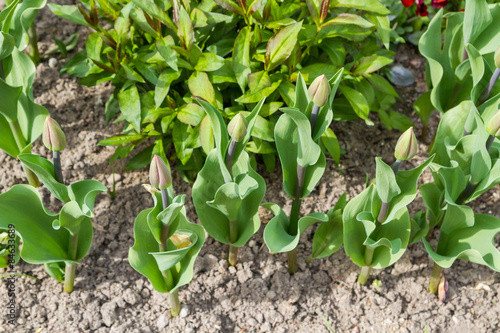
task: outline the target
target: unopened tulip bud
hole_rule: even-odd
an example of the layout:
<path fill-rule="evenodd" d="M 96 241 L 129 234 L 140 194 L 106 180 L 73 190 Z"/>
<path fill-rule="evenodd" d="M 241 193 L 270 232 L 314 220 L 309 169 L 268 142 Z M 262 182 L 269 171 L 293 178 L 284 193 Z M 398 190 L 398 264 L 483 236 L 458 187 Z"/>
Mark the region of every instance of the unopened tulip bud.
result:
<path fill-rule="evenodd" d="M 187 236 L 187 235 L 176 233 L 174 233 L 170 238 L 170 239 L 177 249 L 180 249 L 185 248 L 191 245 L 192 243 L 190 237 Z"/>
<path fill-rule="evenodd" d="M 412 127 L 411 127 L 401 135 L 397 142 L 394 155 L 397 160 L 405 161 L 411 159 L 417 154 L 418 150 L 417 140 L 414 132 Z"/>
<path fill-rule="evenodd" d="M 248 125 L 247 121 L 243 115 L 243 114 L 239 113 L 234 117 L 233 118 L 228 125 L 228 132 L 232 139 L 236 142 L 238 142 L 242 140 L 245 136 L 247 132 L 247 125 Z"/>
<path fill-rule="evenodd" d="M 43 131 L 42 139 L 45 146 L 50 150 L 56 152 L 63 150 L 66 146 L 66 139 L 65 135 L 60 126 L 57 122 L 50 117 L 47 117 L 44 124 Z"/>
<path fill-rule="evenodd" d="M 439 297 L 440 301 L 445 302 L 446 300 L 446 294 L 448 290 L 448 283 L 444 275 L 445 274 L 441 274 L 440 283 L 439 281 L 438 290 L 438 299 Z"/>
<path fill-rule="evenodd" d="M 500 68 L 500 45 L 495 52 L 494 57 L 495 66 L 498 68 Z"/>
<path fill-rule="evenodd" d="M 314 104 L 320 107 L 324 106 L 328 101 L 331 92 L 331 88 L 328 81 L 325 76 L 326 75 L 321 75 L 314 80 L 310 86 L 308 90 L 309 95 L 312 99 Z"/>
<path fill-rule="evenodd" d="M 167 189 L 172 184 L 172 180 L 170 171 L 167 165 L 164 160 L 157 155 L 155 155 L 151 161 L 150 170 L 150 182 L 152 186 L 161 190 Z"/>
<path fill-rule="evenodd" d="M 487 133 L 498 138 L 500 138 L 500 110 L 498 110 L 495 115 L 491 118 L 487 125 L 486 129 Z"/>

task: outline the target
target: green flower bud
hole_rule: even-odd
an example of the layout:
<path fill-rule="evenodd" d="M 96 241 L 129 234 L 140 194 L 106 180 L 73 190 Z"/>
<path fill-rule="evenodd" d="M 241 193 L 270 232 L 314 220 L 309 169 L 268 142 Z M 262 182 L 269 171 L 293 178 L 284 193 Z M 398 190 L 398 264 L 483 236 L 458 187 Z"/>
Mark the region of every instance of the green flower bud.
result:
<path fill-rule="evenodd" d="M 232 139 L 236 142 L 238 142 L 242 140 L 245 136 L 247 132 L 247 125 L 248 125 L 247 121 L 243 115 L 243 114 L 239 113 L 229 122 L 228 127 L 228 132 Z"/>
<path fill-rule="evenodd" d="M 166 189 L 172 184 L 172 180 L 170 171 L 167 165 L 164 160 L 157 155 L 154 155 L 150 165 L 150 182 L 152 186 L 161 190 Z"/>
<path fill-rule="evenodd" d="M 487 133 L 498 138 L 500 138 L 500 110 L 498 110 L 495 115 L 491 118 L 486 127 L 486 129 Z"/>
<path fill-rule="evenodd" d="M 500 45 L 495 52 L 494 57 L 495 66 L 498 68 L 500 68 Z"/>
<path fill-rule="evenodd" d="M 63 150 L 66 146 L 66 139 L 65 135 L 60 126 L 57 122 L 50 117 L 47 117 L 44 124 L 42 138 L 44 145 L 50 150 L 55 152 Z"/>
<path fill-rule="evenodd" d="M 401 135 L 396 144 L 394 156 L 399 160 L 404 161 L 412 159 L 417 153 L 418 149 L 417 140 L 412 127 L 411 127 Z"/>
<path fill-rule="evenodd" d="M 324 106 L 328 101 L 331 92 L 331 88 L 329 83 L 325 76 L 326 75 L 321 75 L 314 80 L 310 86 L 308 90 L 309 95 L 312 99 L 314 104 L 320 107 Z"/>

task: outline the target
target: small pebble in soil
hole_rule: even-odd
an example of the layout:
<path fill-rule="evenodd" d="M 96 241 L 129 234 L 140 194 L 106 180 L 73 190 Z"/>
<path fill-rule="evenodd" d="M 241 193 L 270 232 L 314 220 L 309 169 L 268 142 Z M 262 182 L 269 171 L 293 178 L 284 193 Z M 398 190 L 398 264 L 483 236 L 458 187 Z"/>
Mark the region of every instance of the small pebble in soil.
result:
<path fill-rule="evenodd" d="M 165 313 L 163 313 L 159 318 L 157 322 L 157 326 L 160 331 L 168 325 L 168 321 L 167 317 Z"/>
<path fill-rule="evenodd" d="M 58 65 L 58 63 L 57 59 L 53 58 L 50 58 L 48 62 L 49 67 L 54 68 Z"/>
<path fill-rule="evenodd" d="M 184 318 L 188 316 L 190 312 L 189 307 L 185 304 L 181 306 L 181 309 L 179 315 L 182 318 Z"/>

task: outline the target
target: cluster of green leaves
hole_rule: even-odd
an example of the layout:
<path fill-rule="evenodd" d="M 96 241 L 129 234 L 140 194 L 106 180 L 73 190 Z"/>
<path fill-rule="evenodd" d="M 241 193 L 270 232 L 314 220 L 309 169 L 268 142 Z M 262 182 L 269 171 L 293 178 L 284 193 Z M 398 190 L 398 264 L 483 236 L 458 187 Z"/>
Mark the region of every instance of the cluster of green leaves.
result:
<path fill-rule="evenodd" d="M 31 145 L 41 135 L 44 121 L 49 112 L 42 106 L 35 103 L 33 99 L 33 83 L 36 72 L 36 68 L 30 57 L 23 53 L 28 44 L 27 30 L 33 23 L 35 16 L 39 10 L 45 6 L 46 0 L 25 1 L 13 0 L 0 14 L 0 94 L 4 99 L 0 106 L 0 148 L 13 157 L 17 158 L 20 154 L 31 152 Z M 28 179 L 32 185 L 39 186 L 39 181 L 26 169 Z"/>
<path fill-rule="evenodd" d="M 6 229 L 12 224 L 16 232 L 21 238 L 23 243 L 22 249 L 20 254 L 22 259 L 31 264 L 44 264 L 48 274 L 57 280 L 62 282 L 65 277 L 65 266 L 76 264 L 85 257 L 91 246 L 93 232 L 92 221 L 95 197 L 101 192 L 106 192 L 106 187 L 96 180 L 85 180 L 74 183 L 68 186 L 58 182 L 55 177 L 54 165 L 49 161 L 37 155 L 29 154 L 21 154 L 19 157 L 26 167 L 36 174 L 50 192 L 64 204 L 58 214 L 52 213 L 45 208 L 39 193 L 36 189 L 28 185 L 16 185 L 6 192 L 0 195 L 0 210 L 3 212 L 0 217 L 0 228 Z M 69 244 L 74 244 L 74 248 Z"/>
<path fill-rule="evenodd" d="M 500 218 L 482 214 L 475 214 L 472 208 L 465 205 L 493 187 L 500 183 L 500 142 L 494 133 L 488 133 L 486 126 L 499 110 L 500 89 L 497 83 L 499 69 L 495 67 L 494 53 L 500 43 L 500 30 L 493 21 L 500 18 L 500 5 L 488 5 L 485 0 L 466 0 L 465 13 L 451 13 L 444 16 L 441 11 L 434 17 L 420 42 L 420 48 L 428 61 L 427 79 L 433 88 L 415 103 L 426 99 L 430 108 L 435 107 L 443 114 L 430 152 L 437 154 L 430 167 L 435 182 L 422 185 L 420 190 L 427 210 L 418 212 L 412 219 L 412 242 L 422 241 L 435 264 L 434 272 L 440 273 L 441 269 L 450 267 L 457 258 L 488 266 L 495 270 L 500 271 L 500 253 L 494 246 L 493 239 L 500 230 Z M 429 241 L 435 228 L 440 230 L 436 247 L 432 246 Z M 431 276 L 430 291 L 436 292 L 438 276 Z M 441 33 L 441 23 L 447 21 L 445 30 Z M 444 47 L 440 40 L 444 34 Z"/>
<path fill-rule="evenodd" d="M 201 223 L 209 235 L 218 241 L 236 248 L 243 246 L 259 229 L 261 223 L 258 213 L 258 209 L 266 191 L 266 185 L 264 179 L 250 166 L 250 159 L 245 147 L 250 139 L 258 119 L 258 115 L 264 104 L 264 97 L 247 116 L 245 120 L 248 124 L 244 138 L 237 142 L 230 138 L 224 121 L 220 113 L 216 108 L 206 101 L 198 99 L 210 120 L 216 144 L 214 149 L 209 153 L 204 165 L 197 177 L 192 190 L 194 204 Z M 231 258 L 230 263 L 234 265 L 235 261 Z M 227 164 L 228 158 L 232 159 Z M 230 148 L 234 151 L 229 153 Z"/>
<path fill-rule="evenodd" d="M 154 154 L 154 147 L 173 145 L 178 161 L 177 166 L 183 177 L 192 179 L 201 168 L 204 160 L 214 146 L 210 122 L 202 109 L 192 98 L 198 96 L 209 102 L 227 121 L 238 113 L 250 111 L 265 96 L 266 101 L 255 123 L 252 138 L 246 148 L 247 152 L 262 154 L 268 170 L 274 167 L 275 146 L 274 128 L 279 117 L 278 108 L 295 104 L 294 84 L 300 71 L 308 84 L 321 73 L 331 77 L 341 66 L 346 69 L 334 107 L 336 120 L 349 120 L 361 118 L 370 124 L 369 111 L 377 111 L 387 127 L 406 127 L 408 122 L 401 122 L 401 116 L 389 109 L 398 95 L 388 81 L 376 72 L 392 62 L 393 52 L 388 50 L 391 36 L 387 9 L 378 1 L 327 0 L 287 1 L 265 0 L 251 1 L 213 0 L 193 1 L 177 0 L 169 1 L 135 0 L 124 2 L 109 0 L 83 0 L 79 6 L 48 4 L 52 11 L 59 16 L 94 29 L 86 41 L 86 49 L 74 56 L 61 71 L 81 78 L 80 84 L 92 86 L 109 81 L 116 87 L 106 105 L 106 120 L 124 121 L 124 134 L 103 140 L 100 144 L 118 146 L 112 159 L 125 157 L 144 141 L 152 143 L 130 160 L 127 169 L 139 168 L 148 164 Z M 332 132 L 324 133 L 324 139 L 333 140 Z M 338 152 L 332 150 L 332 154 L 338 161 Z"/>
<path fill-rule="evenodd" d="M 283 186 L 286 192 L 293 200 L 293 207 L 289 217 L 276 203 L 266 203 L 262 205 L 271 211 L 275 216 L 266 226 L 264 233 L 264 240 L 271 253 L 289 252 L 294 250 L 297 246 L 302 233 L 315 223 L 320 222 L 333 227 L 333 232 L 338 231 L 338 210 L 343 205 L 338 205 L 327 214 L 315 212 L 299 219 L 301 200 L 312 192 L 322 177 L 326 167 L 325 146 L 320 143 L 326 132 L 331 131 L 329 127 L 334 117 L 334 113 L 331 106 L 341 81 L 344 70 L 340 69 L 327 83 L 330 87 L 330 93 L 325 104 L 320 107 L 315 105 L 308 92 L 305 80 L 301 74 L 298 74 L 294 107 L 282 108 L 283 113 L 280 117 L 275 127 L 275 134 L 276 144 L 283 171 Z M 317 120 L 313 125 L 310 120 L 313 108 L 317 108 Z M 317 248 L 313 249 L 315 257 L 320 257 L 324 255 Z M 321 227 L 319 231 L 320 235 L 326 227 Z M 333 237 L 335 241 L 343 241 L 337 237 Z"/>
<path fill-rule="evenodd" d="M 426 58 L 426 79 L 429 90 L 418 98 L 414 106 L 416 111 L 427 126 L 431 112 L 437 110 L 442 114 L 464 102 L 470 99 L 478 108 L 481 113 L 487 108 L 499 103 L 500 95 L 500 86 L 496 86 L 490 93 L 484 94 L 485 90 L 495 70 L 494 53 L 500 43 L 500 28 L 496 23 L 500 18 L 500 4 L 488 5 L 486 0 L 465 0 L 465 12 L 452 12 L 445 14 L 441 9 L 432 19 L 427 30 L 420 39 L 419 44 L 420 53 Z M 442 27 L 446 27 L 445 32 L 442 31 Z"/>
<path fill-rule="evenodd" d="M 419 166 L 411 170 L 396 172 L 379 158 L 376 159 L 376 177 L 375 182 L 369 186 L 360 194 L 348 202 L 343 212 L 344 234 L 344 246 L 346 254 L 351 258 L 354 263 L 360 266 L 382 269 L 395 263 L 404 253 L 409 243 L 411 231 L 410 218 L 407 207 L 415 198 L 417 194 L 417 181 L 422 173 L 432 161 L 432 157 Z M 381 208 L 384 203 L 389 207 L 383 213 Z"/>
<path fill-rule="evenodd" d="M 495 247 L 493 241 L 496 234 L 500 232 L 500 219 L 493 216 L 474 213 L 471 207 L 465 205 L 500 183 L 500 140 L 494 139 L 491 147 L 487 147 L 488 136 L 482 117 L 487 120 L 493 116 L 485 113 L 480 114 L 472 101 L 464 101 L 456 107 L 447 111 L 440 122 L 436 136 L 436 143 L 431 151 L 438 153 L 431 166 L 434 182 L 421 185 L 421 193 L 427 210 L 417 213 L 412 219 L 412 243 L 422 240 L 433 261 L 442 268 L 449 268 L 457 258 L 488 266 L 500 272 L 500 253 Z M 436 227 L 440 232 L 437 245 L 435 249 L 428 241 Z M 471 134 L 464 135 L 464 126 L 470 117 L 474 117 Z"/>
<path fill-rule="evenodd" d="M 134 221 L 134 246 L 129 249 L 129 261 L 132 267 L 150 280 L 155 290 L 164 293 L 174 293 L 180 287 L 190 282 L 193 277 L 193 267 L 197 256 L 205 240 L 205 233 L 202 226 L 187 221 L 185 206 L 185 195 L 174 196 L 171 186 L 168 193 L 170 205 L 164 209 L 160 192 L 150 186 L 148 189 L 153 197 L 155 207 L 142 210 Z M 177 247 L 170 238 L 175 234 L 186 236 L 189 240 L 186 245 Z M 162 238 L 162 231 L 165 225 L 169 226 L 168 231 L 166 248 L 162 249 L 160 245 Z"/>

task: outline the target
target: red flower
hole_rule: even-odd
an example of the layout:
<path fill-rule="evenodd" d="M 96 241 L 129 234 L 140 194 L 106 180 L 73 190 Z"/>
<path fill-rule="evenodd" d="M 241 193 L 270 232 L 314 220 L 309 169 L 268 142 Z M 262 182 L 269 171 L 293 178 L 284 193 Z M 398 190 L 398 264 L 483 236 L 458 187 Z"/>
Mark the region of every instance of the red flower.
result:
<path fill-rule="evenodd" d="M 412 6 L 415 2 L 415 0 L 401 0 L 402 4 L 406 7 L 408 7 Z"/>
<path fill-rule="evenodd" d="M 416 12 L 416 14 L 422 16 L 422 17 L 427 16 L 428 16 L 427 5 L 425 5 L 424 0 L 418 0 Z"/>
<path fill-rule="evenodd" d="M 431 2 L 431 6 L 435 8 L 441 8 L 446 6 L 448 2 L 448 0 L 432 0 Z"/>

